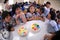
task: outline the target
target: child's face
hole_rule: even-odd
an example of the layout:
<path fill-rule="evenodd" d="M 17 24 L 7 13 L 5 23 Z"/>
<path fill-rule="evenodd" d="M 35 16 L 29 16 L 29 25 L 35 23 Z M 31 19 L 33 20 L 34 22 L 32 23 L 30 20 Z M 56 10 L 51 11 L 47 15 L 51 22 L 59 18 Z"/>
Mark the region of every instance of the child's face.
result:
<path fill-rule="evenodd" d="M 60 24 L 60 19 L 58 19 L 58 24 Z"/>
<path fill-rule="evenodd" d="M 6 18 L 5 16 L 5 22 L 10 22 L 11 18 L 11 16 L 9 14 Z"/>
<path fill-rule="evenodd" d="M 47 17 L 49 19 L 51 19 L 51 15 L 49 13 Z"/>
<path fill-rule="evenodd" d="M 21 11 L 20 8 L 17 8 L 15 12 L 16 14 L 20 14 Z"/>
<path fill-rule="evenodd" d="M 36 9 L 37 12 L 40 13 L 40 9 Z"/>
<path fill-rule="evenodd" d="M 34 14 L 35 8 L 34 6 L 31 6 L 30 9 L 29 9 L 32 14 L 33 12 Z"/>
<path fill-rule="evenodd" d="M 40 14 L 42 14 L 41 8 L 40 10 Z"/>
<path fill-rule="evenodd" d="M 46 5 L 49 9 L 51 5 L 49 4 Z"/>

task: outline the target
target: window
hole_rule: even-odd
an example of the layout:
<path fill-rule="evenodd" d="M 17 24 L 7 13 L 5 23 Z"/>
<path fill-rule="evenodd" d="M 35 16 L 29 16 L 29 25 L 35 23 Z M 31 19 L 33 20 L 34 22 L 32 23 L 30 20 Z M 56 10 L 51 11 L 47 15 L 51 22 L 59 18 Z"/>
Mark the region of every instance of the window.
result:
<path fill-rule="evenodd" d="M 24 0 L 24 2 L 29 2 L 29 0 Z"/>
<path fill-rule="evenodd" d="M 10 5 L 14 4 L 14 0 L 9 0 L 9 5 Z"/>
<path fill-rule="evenodd" d="M 0 12 L 2 9 L 2 5 L 0 5 Z"/>

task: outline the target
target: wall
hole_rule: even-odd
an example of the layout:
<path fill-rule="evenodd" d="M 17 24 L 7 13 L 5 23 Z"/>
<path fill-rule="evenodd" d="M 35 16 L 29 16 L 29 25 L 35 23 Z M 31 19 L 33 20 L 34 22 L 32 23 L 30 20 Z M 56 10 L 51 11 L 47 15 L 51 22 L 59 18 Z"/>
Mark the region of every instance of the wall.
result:
<path fill-rule="evenodd" d="M 40 0 L 41 5 L 42 4 L 48 1 L 51 2 L 51 7 L 56 8 L 54 9 L 60 10 L 60 0 Z M 13 0 L 15 4 L 16 2 L 20 3 L 18 2 L 24 2 L 24 0 Z M 38 4 L 38 0 L 29 0 L 32 2 L 36 1 Z M 3 0 L 0 0 L 0 6 L 1 5 L 3 5 L 1 2 L 3 2 Z"/>
<path fill-rule="evenodd" d="M 47 1 L 51 2 L 51 7 L 57 9 L 55 10 L 60 10 L 60 0 L 40 0 L 40 4 L 46 3 Z M 38 3 L 38 0 L 29 0 L 32 2 L 37 1 Z"/>
<path fill-rule="evenodd" d="M 51 2 L 51 7 L 55 8 L 56 10 L 60 10 L 60 0 L 46 0 L 43 2 L 47 2 L 47 1 Z"/>
<path fill-rule="evenodd" d="M 24 0 L 14 0 L 14 3 L 19 2 L 17 3 L 21 2 L 24 2 Z"/>

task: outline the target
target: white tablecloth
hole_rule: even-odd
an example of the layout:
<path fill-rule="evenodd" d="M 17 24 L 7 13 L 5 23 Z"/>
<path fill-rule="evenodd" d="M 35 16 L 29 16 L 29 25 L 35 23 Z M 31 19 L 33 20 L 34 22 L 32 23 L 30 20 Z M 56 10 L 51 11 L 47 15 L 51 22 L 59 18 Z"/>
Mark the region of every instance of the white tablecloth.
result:
<path fill-rule="evenodd" d="M 32 21 L 30 21 L 24 24 L 16 26 L 15 29 L 15 31 L 11 32 L 11 33 L 10 37 L 11 35 L 10 40 L 43 40 L 44 39 L 44 35 L 47 34 L 48 34 L 47 29 L 47 27 L 46 22 L 43 22 L 39 20 L 34 21 L 36 20 Z M 19 27 L 20 27 L 23 26 L 26 28 L 27 28 L 28 32 L 29 31 L 27 36 L 23 37 L 22 37 L 18 35 L 18 31 Z M 39 24 L 40 28 L 40 31 L 39 32 L 35 32 L 35 34 L 31 29 L 31 25 L 34 24 L 36 24 L 34 23 Z"/>

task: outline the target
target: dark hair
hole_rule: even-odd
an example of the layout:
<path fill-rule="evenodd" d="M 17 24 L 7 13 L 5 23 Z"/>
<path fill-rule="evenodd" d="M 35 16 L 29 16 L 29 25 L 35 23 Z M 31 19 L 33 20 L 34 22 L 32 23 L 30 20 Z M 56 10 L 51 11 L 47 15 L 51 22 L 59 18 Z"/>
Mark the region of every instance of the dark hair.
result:
<path fill-rule="evenodd" d="M 55 11 L 51 10 L 50 9 L 51 19 L 51 20 L 55 20 L 56 19 L 56 15 Z"/>
<path fill-rule="evenodd" d="M 42 12 L 43 14 L 45 9 L 43 7 L 42 6 L 40 9 Z"/>
<path fill-rule="evenodd" d="M 48 16 L 47 14 L 46 19 Z M 51 15 L 50 12 L 49 14 Z"/>
<path fill-rule="evenodd" d="M 55 36 L 52 37 L 52 40 L 60 40 L 60 31 L 56 31 L 58 32 L 55 32 Z"/>
<path fill-rule="evenodd" d="M 4 3 L 7 3 L 8 1 L 9 0 L 5 0 Z"/>
<path fill-rule="evenodd" d="M 16 10 L 18 8 L 20 8 L 20 6 L 16 4 L 14 6 L 13 4 L 12 11 L 14 14 Z"/>
<path fill-rule="evenodd" d="M 59 14 L 60 12 L 59 10 L 55 12 Z"/>
<path fill-rule="evenodd" d="M 60 14 L 59 15 L 58 13 L 57 18 L 60 19 Z"/>
<path fill-rule="evenodd" d="M 31 6 L 36 7 L 34 5 L 30 5 L 28 9 L 27 8 L 27 12 L 30 12 L 30 7 L 33 7 Z"/>
<path fill-rule="evenodd" d="M 5 11 L 3 11 L 2 15 L 2 19 L 4 19 L 11 14 L 9 13 L 11 12 Z"/>
<path fill-rule="evenodd" d="M 50 4 L 51 6 L 51 3 L 50 2 L 46 2 L 46 4 Z"/>

